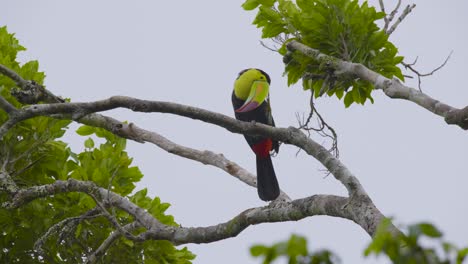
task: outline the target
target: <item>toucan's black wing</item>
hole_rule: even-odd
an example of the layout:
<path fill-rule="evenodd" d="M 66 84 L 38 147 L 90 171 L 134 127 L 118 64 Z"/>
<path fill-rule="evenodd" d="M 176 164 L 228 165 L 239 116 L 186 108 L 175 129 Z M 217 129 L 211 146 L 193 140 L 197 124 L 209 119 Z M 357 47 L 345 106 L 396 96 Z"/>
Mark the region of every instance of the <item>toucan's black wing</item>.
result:
<path fill-rule="evenodd" d="M 267 107 L 267 115 L 269 118 L 268 126 L 269 125 L 275 127 L 275 124 L 271 109 L 270 100 L 269 96 L 266 101 L 263 103 L 266 103 Z M 279 142 L 275 140 L 273 140 L 272 143 L 272 148 L 276 154 L 277 153 L 279 152 Z"/>

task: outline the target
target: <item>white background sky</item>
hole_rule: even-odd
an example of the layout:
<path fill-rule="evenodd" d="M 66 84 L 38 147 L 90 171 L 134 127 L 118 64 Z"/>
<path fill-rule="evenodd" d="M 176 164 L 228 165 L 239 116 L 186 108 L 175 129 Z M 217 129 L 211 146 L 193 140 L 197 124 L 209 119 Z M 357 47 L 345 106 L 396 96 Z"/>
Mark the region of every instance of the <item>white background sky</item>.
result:
<path fill-rule="evenodd" d="M 241 69 L 257 66 L 269 73 L 272 79 L 271 93 L 273 112 L 277 126 L 298 125 L 294 114 L 308 112 L 308 95 L 298 86 L 287 88 L 281 57 L 259 45 L 260 31 L 250 24 L 255 14 L 240 9 L 241 1 L 50 1 L 2 1 L 0 7 L 0 25 L 7 25 L 10 32 L 14 32 L 28 51 L 21 55 L 22 60 L 39 59 L 41 69 L 47 73 L 46 86 L 53 92 L 76 101 L 92 101 L 115 95 L 126 95 L 145 99 L 171 101 L 197 106 L 232 116 L 230 97 L 234 80 Z M 468 213 L 467 132 L 444 123 L 442 119 L 409 102 L 389 99 L 378 91 L 373 94 L 376 104 L 354 105 L 348 109 L 335 98 L 321 98 L 317 104 L 327 120 L 338 131 L 341 159 L 359 179 L 379 209 L 386 215 L 395 217 L 397 223 L 412 223 L 425 220 L 432 222 L 442 229 L 447 239 L 461 246 L 468 246 Z M 265 205 L 257 196 L 256 190 L 242 183 L 216 168 L 206 166 L 168 154 L 152 145 L 129 142 L 128 151 L 145 175 L 138 188 L 148 187 L 150 194 L 172 204 L 168 211 L 183 226 L 206 226 L 226 221 L 247 208 Z M 417 7 L 390 38 L 409 62 L 419 55 L 418 68 L 426 72 L 439 65 L 453 49 L 453 55 L 447 66 L 435 75 L 423 80 L 423 89 L 427 94 L 456 107 L 468 106 L 468 88 L 465 81 L 468 57 L 467 1 L 445 1 L 416 1 Z M 311 249 L 329 248 L 341 256 L 345 263 L 376 263 L 372 257 L 362 261 L 362 251 L 371 239 L 360 227 L 350 221 L 329 217 L 313 217 L 297 222 L 265 224 L 248 228 L 237 237 L 206 245 L 187 245 L 198 256 L 194 263 L 260 263 L 249 256 L 248 247 L 255 243 L 271 243 L 288 238 L 292 232 L 307 236 Z M 107 114 L 157 132 L 178 143 L 195 148 L 212 150 L 223 154 L 251 171 L 255 171 L 254 157 L 241 135 L 229 133 L 223 129 L 200 122 L 165 114 L 142 114 L 119 110 Z M 281 187 L 294 199 L 320 193 L 346 195 L 345 189 L 331 176 L 324 178 L 320 164 L 302 152 L 296 157 L 295 147 L 282 144 L 280 154 L 273 160 Z M 67 138 L 75 150 L 80 150 L 83 139 L 70 133 Z"/>

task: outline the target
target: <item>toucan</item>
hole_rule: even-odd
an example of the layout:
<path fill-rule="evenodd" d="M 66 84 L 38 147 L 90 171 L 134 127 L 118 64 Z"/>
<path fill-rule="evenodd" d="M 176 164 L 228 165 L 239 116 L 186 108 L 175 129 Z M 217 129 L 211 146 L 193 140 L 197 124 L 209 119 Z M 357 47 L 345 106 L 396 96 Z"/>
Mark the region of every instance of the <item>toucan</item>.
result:
<path fill-rule="evenodd" d="M 271 126 L 275 125 L 271 112 L 269 96 L 269 88 L 271 80 L 268 74 L 260 69 L 251 68 L 241 71 L 235 81 L 232 96 L 232 102 L 236 119 L 243 121 L 249 122 L 253 121 Z M 280 192 L 278 183 L 271 159 L 271 154 L 278 153 L 279 149 L 279 145 L 278 141 L 262 136 L 258 136 L 244 135 L 247 142 L 256 156 L 257 178 L 257 189 L 260 199 L 266 201 L 270 201 L 274 200 L 278 197 Z"/>

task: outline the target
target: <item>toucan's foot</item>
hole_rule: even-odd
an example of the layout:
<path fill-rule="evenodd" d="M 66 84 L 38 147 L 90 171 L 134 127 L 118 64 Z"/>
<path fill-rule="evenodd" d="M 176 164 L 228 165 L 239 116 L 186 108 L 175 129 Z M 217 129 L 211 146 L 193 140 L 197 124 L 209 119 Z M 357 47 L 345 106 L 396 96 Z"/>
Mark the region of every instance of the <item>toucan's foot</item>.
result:
<path fill-rule="evenodd" d="M 276 199 L 274 200 L 269 203 L 268 207 L 273 208 L 280 208 L 287 207 L 289 205 L 289 201 L 285 200 L 281 195 Z"/>

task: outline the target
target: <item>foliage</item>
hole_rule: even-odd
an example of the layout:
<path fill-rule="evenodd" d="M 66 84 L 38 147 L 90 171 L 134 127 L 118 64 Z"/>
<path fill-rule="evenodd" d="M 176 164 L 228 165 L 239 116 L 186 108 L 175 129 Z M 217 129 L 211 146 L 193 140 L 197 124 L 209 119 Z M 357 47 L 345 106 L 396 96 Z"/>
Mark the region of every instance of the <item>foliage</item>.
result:
<path fill-rule="evenodd" d="M 427 223 L 420 223 L 408 226 L 406 235 L 402 233 L 395 235 L 388 231 L 388 227 L 390 223 L 390 219 L 385 219 L 378 228 L 373 240 L 366 249 L 364 253 L 366 257 L 372 254 L 387 256 L 393 263 L 404 264 L 461 264 L 468 254 L 468 248 L 458 249 L 453 245 L 441 239 L 442 234 L 434 225 Z M 308 252 L 306 238 L 299 236 L 293 234 L 287 242 L 279 242 L 271 246 L 259 245 L 252 246 L 250 250 L 252 256 L 258 257 L 263 256 L 263 263 L 268 264 L 280 257 L 287 257 L 290 264 L 300 263 L 305 264 L 322 264 L 340 263 L 339 259 L 332 252 L 325 250 L 314 252 Z M 443 250 L 444 255 L 440 256 L 435 248 L 424 246 L 422 240 L 428 243 L 428 239 L 434 240 L 436 247 Z"/>
<path fill-rule="evenodd" d="M 255 245 L 250 248 L 251 255 L 255 257 L 263 257 L 263 264 L 268 264 L 281 257 L 285 257 L 288 258 L 288 263 L 291 264 L 303 263 L 318 264 L 327 264 L 336 263 L 339 261 L 338 257 L 331 252 L 327 250 L 323 250 L 315 252 L 308 252 L 307 247 L 307 241 L 304 237 L 296 235 L 292 235 L 288 241 L 284 242 L 280 242 L 276 243 L 271 246 L 259 245 Z"/>
<path fill-rule="evenodd" d="M 19 187 L 23 188 L 52 183 L 57 180 L 66 180 L 70 178 L 86 181 L 92 181 L 98 185 L 126 197 L 139 206 L 145 209 L 164 224 L 177 225 L 172 216 L 164 214 L 169 205 L 161 202 L 159 198 L 148 198 L 146 188 L 134 193 L 135 185 L 143 176 L 137 167 L 131 166 L 132 160 L 125 151 L 126 141 L 102 129 L 84 126 L 78 129 L 77 133 L 83 136 L 93 135 L 103 139 L 104 143 L 96 146 L 91 136 L 84 141 L 85 149 L 82 153 L 74 153 L 61 139 L 70 124 L 69 120 L 58 120 L 47 117 L 38 117 L 19 123 L 6 134 L 0 144 L 0 162 Z M 79 222 L 71 222 L 44 241 L 44 254 L 34 250 L 34 244 L 50 227 L 66 218 L 79 216 L 96 206 L 94 200 L 86 194 L 78 193 L 69 193 L 35 200 L 15 210 L 10 210 L 0 207 L 0 226 L 2 230 L 0 237 L 0 263 L 55 263 L 59 262 L 80 263 L 107 238 L 113 229 L 108 220 L 103 217 L 88 218 Z M 119 239 L 111 246 L 107 255 L 102 257 L 102 263 L 189 263 L 195 256 L 185 248 L 178 249 L 166 241 L 149 241 L 137 244 L 125 239 Z M 31 61 L 21 65 L 17 60 L 17 52 L 25 50 L 14 36 L 8 33 L 6 27 L 0 27 L 0 63 L 14 70 L 24 78 L 42 84 L 46 75 L 39 71 L 37 61 Z M 11 89 L 15 86 L 14 82 L 0 74 L 0 94 L 17 107 L 23 106 L 10 95 Z M 129 223 L 134 219 L 127 213 L 119 210 L 111 211 L 122 225 Z M 5 112 L 0 111 L 0 125 L 9 118 Z M 0 193 L 0 204 L 10 200 L 6 193 Z"/>
<path fill-rule="evenodd" d="M 302 83 L 305 90 L 313 89 L 316 98 L 326 93 L 330 96 L 335 95 L 340 99 L 344 97 L 344 102 L 347 107 L 354 103 L 364 104 L 368 98 L 373 103 L 371 95 L 373 87 L 369 82 L 352 77 L 339 77 L 335 75 L 332 61 L 321 62 L 297 52 L 288 52 L 285 45 L 292 40 L 296 40 L 323 53 L 342 60 L 359 63 L 389 78 L 397 77 L 403 80 L 404 78 L 398 65 L 404 58 L 397 55 L 398 50 L 388 39 L 388 34 L 377 26 L 375 22 L 383 18 L 385 13 L 375 11 L 375 7 L 369 7 L 366 1 L 359 6 L 358 0 L 299 0 L 295 1 L 283 0 L 248 0 L 242 5 L 245 10 L 259 9 L 253 24 L 262 29 L 262 38 L 272 39 L 282 45 L 278 52 L 284 56 L 285 69 L 288 79 L 288 85 L 296 83 L 302 78 Z"/>
<path fill-rule="evenodd" d="M 423 264 L 430 263 L 439 264 L 462 263 L 468 252 L 468 248 L 459 250 L 453 245 L 448 242 L 442 240 L 442 233 L 433 225 L 429 223 L 420 223 L 408 226 L 406 234 L 402 234 L 394 235 L 387 231 L 390 223 L 390 219 L 384 219 L 378 229 L 373 240 L 364 252 L 365 256 L 373 254 L 377 255 L 384 254 L 394 263 L 414 263 Z M 437 247 L 432 247 L 424 246 L 425 242 L 433 242 Z M 437 255 L 437 248 L 443 248 L 443 256 Z"/>

